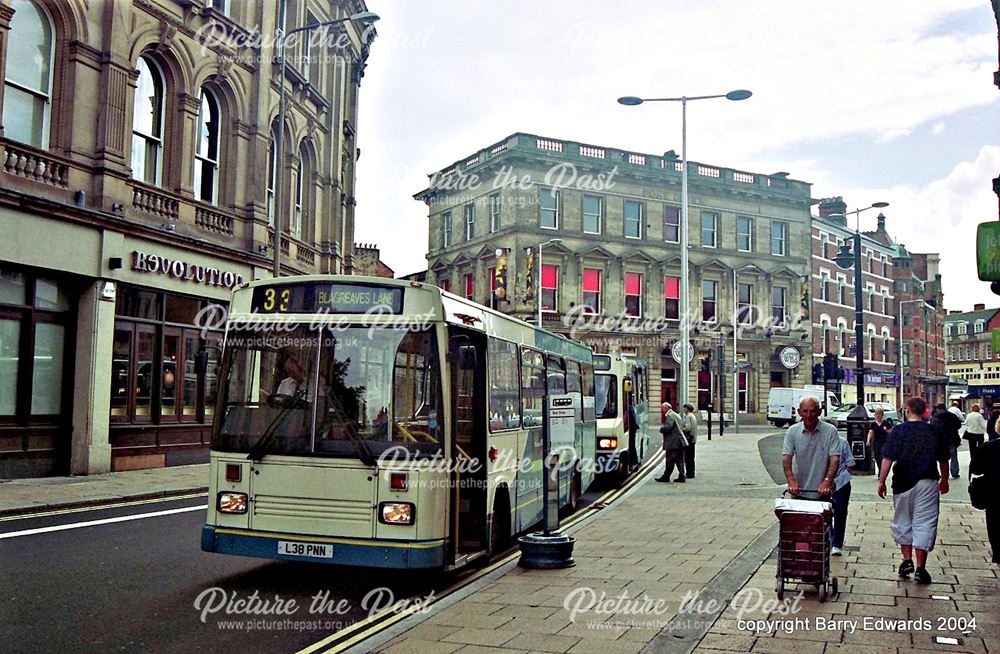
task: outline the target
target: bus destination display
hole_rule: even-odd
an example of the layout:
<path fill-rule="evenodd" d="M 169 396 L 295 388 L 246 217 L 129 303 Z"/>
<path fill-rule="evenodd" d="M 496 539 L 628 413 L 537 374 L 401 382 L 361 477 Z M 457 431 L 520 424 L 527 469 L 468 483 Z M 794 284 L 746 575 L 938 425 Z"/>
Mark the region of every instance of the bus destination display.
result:
<path fill-rule="evenodd" d="M 321 282 L 303 282 L 297 283 L 269 285 L 255 288 L 252 295 L 251 313 L 300 313 L 365 314 L 373 310 L 395 314 L 400 314 L 402 310 L 403 289 L 397 287 Z"/>

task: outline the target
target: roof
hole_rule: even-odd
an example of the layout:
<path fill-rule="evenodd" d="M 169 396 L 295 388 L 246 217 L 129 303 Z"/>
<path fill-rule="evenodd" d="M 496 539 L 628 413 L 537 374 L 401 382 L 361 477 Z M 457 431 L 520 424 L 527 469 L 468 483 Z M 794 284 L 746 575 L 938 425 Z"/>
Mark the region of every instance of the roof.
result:
<path fill-rule="evenodd" d="M 987 322 L 997 314 L 1000 309 L 996 308 L 984 310 L 952 314 L 947 315 L 942 321 L 946 324 L 954 324 L 963 322 L 974 323 L 979 320 Z"/>

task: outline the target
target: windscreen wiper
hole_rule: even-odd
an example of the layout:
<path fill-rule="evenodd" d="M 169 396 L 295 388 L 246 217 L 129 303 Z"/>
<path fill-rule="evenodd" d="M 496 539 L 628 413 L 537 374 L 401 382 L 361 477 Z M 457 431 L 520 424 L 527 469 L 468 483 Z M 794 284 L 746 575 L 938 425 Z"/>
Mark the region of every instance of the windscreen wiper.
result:
<path fill-rule="evenodd" d="M 263 457 L 265 447 L 270 443 L 277 431 L 278 426 L 282 423 L 289 414 L 291 410 L 302 404 L 305 393 L 301 390 L 294 393 L 290 402 L 284 407 L 281 410 L 268 426 L 258 440 L 249 450 L 247 460 L 260 461 Z"/>

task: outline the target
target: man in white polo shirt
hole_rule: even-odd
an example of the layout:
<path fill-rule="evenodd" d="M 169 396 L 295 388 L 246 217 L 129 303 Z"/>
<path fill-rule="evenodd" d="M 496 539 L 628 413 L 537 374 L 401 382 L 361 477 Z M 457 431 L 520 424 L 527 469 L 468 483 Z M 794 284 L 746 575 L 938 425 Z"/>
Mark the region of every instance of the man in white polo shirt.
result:
<path fill-rule="evenodd" d="M 793 496 L 803 499 L 829 499 L 834 487 L 834 478 L 839 467 L 841 448 L 836 427 L 819 420 L 820 408 L 818 399 L 808 396 L 801 400 L 798 411 L 802 421 L 789 427 L 784 438 L 783 455 L 783 466 L 789 491 Z"/>

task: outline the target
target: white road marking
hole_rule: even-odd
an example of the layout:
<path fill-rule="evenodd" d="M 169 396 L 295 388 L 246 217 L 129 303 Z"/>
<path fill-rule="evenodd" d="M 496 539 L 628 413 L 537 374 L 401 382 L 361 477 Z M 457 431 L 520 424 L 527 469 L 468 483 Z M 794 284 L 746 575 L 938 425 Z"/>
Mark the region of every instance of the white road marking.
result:
<path fill-rule="evenodd" d="M 202 510 L 206 510 L 206 506 L 202 505 L 133 515 L 116 517 L 40 528 L 19 531 L 0 534 L 0 540 L 18 537 L 101 525 L 142 519 Z"/>

